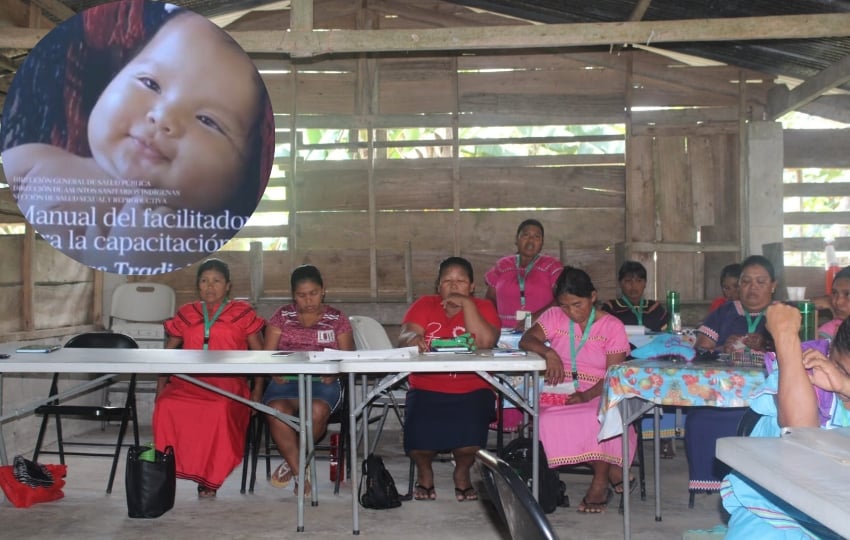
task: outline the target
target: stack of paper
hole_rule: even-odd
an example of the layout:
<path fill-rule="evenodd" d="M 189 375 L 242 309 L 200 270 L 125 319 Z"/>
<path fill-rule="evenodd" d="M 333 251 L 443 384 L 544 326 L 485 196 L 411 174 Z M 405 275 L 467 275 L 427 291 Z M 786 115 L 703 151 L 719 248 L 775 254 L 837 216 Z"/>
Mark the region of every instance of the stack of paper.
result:
<path fill-rule="evenodd" d="M 383 349 L 377 350 L 347 351 L 332 349 L 326 349 L 322 351 L 314 351 L 309 353 L 309 357 L 310 361 L 339 361 L 351 359 L 367 359 L 371 360 L 388 359 L 398 359 L 411 358 L 418 354 L 418 347 L 406 347 L 404 348 Z"/>

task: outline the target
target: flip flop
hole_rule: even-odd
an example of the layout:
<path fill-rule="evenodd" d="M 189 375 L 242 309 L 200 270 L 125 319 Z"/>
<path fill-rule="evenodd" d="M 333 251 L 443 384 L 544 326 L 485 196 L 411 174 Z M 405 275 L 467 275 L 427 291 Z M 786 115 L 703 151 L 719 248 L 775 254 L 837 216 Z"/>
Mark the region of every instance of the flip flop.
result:
<path fill-rule="evenodd" d="M 618 481 L 620 482 L 610 484 L 612 491 L 620 496 L 623 492 L 623 481 Z M 635 490 L 637 486 L 637 482 L 634 477 L 630 476 L 629 481 L 630 486 L 629 489 L 629 493 L 631 493 Z"/>
<path fill-rule="evenodd" d="M 305 499 L 311 497 L 312 491 L 311 485 L 309 481 L 305 479 L 304 494 Z M 295 479 L 294 493 L 297 497 L 298 491 L 298 481 L 299 480 Z"/>
<path fill-rule="evenodd" d="M 293 476 L 293 474 L 287 462 L 284 460 L 275 470 L 269 479 L 269 483 L 276 488 L 284 488 L 288 486 Z"/>
<path fill-rule="evenodd" d="M 577 510 L 579 513 L 588 514 L 600 514 L 605 512 L 613 496 L 613 492 L 610 488 L 606 488 L 606 495 L 604 501 L 588 501 L 586 495 L 582 500 Z"/>
<path fill-rule="evenodd" d="M 661 459 L 671 459 L 675 458 L 676 454 L 673 439 L 661 439 L 660 454 Z"/>
<path fill-rule="evenodd" d="M 204 486 L 198 484 L 197 489 L 198 497 L 202 499 L 215 498 L 217 494 L 217 490 L 211 489 Z"/>
<path fill-rule="evenodd" d="M 478 495 L 475 489 L 471 486 L 464 489 L 459 488 L 455 488 L 455 495 L 458 502 L 471 501 L 478 500 Z"/>
<path fill-rule="evenodd" d="M 434 486 L 427 486 L 417 483 L 416 482 L 414 493 L 414 499 L 421 501 L 432 501 L 436 499 L 436 494 Z"/>

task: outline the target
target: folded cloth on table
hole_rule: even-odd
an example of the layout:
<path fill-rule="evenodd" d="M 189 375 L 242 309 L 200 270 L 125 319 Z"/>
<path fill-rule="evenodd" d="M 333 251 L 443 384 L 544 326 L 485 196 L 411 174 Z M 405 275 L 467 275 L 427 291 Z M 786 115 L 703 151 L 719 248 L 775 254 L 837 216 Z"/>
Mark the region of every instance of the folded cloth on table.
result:
<path fill-rule="evenodd" d="M 21 483 L 30 487 L 49 487 L 53 485 L 54 481 L 53 475 L 45 466 L 27 459 L 20 455 L 16 455 L 13 460 L 13 474 L 15 479 Z"/>
<path fill-rule="evenodd" d="M 680 357 L 687 361 L 691 361 L 695 358 L 696 353 L 693 347 L 682 340 L 681 336 L 674 334 L 658 334 L 653 340 L 646 344 L 631 351 L 632 358 L 644 359 L 668 356 L 675 356 Z"/>

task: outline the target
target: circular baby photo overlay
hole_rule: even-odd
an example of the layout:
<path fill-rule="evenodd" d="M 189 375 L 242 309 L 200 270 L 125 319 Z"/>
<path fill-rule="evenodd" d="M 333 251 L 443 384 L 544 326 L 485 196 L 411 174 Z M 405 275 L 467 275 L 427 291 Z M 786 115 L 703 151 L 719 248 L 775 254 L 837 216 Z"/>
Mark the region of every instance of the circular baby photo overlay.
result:
<path fill-rule="evenodd" d="M 52 29 L 32 50 L 14 77 L 5 101 L 0 132 L 0 153 L 5 176 L 24 218 L 55 248 L 80 262 L 105 272 L 136 275 L 163 273 L 185 267 L 218 250 L 244 226 L 258 204 L 270 176 L 274 149 L 274 121 L 268 93 L 254 63 L 230 36 L 201 15 L 163 2 L 126 0 L 89 8 Z"/>

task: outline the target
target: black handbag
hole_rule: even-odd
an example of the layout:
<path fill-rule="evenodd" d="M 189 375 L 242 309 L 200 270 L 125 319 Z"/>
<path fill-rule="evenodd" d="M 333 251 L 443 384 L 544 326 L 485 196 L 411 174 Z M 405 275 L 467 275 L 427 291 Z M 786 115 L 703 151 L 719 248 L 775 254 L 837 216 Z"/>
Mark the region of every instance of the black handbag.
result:
<path fill-rule="evenodd" d="M 156 518 L 173 508 L 175 499 L 176 481 L 176 470 L 173 447 L 169 446 L 163 452 L 155 450 L 152 461 L 150 455 L 152 449 L 148 446 L 131 446 L 128 450 L 125 474 L 126 497 L 129 517 L 134 518 Z M 141 455 L 147 452 L 145 456 Z"/>

